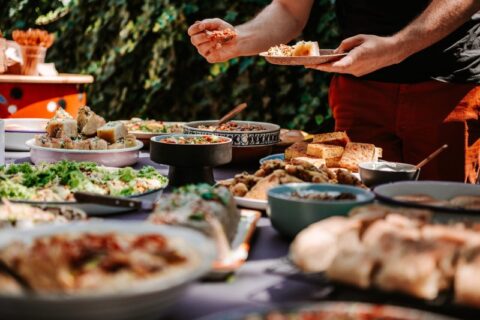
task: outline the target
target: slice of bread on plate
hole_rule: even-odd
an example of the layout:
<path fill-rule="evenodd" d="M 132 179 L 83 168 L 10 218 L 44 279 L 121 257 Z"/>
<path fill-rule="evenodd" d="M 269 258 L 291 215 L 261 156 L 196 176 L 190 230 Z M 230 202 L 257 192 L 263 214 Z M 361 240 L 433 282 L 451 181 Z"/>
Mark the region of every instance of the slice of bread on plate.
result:
<path fill-rule="evenodd" d="M 344 151 L 344 148 L 340 146 L 323 144 L 308 144 L 307 149 L 307 155 L 310 156 L 323 159 L 327 159 L 332 158 L 341 157 Z"/>
<path fill-rule="evenodd" d="M 312 143 L 316 144 L 320 144 L 337 145 L 345 147 L 350 141 L 349 137 L 348 136 L 345 131 L 338 131 L 336 132 L 335 132 L 319 134 L 314 135 Z"/>
<path fill-rule="evenodd" d="M 358 172 L 358 164 L 363 162 L 367 162 L 374 161 L 375 155 L 375 147 L 373 144 L 359 143 L 348 143 L 345 148 L 344 152 L 339 163 L 339 167 L 351 170 L 353 172 Z"/>
<path fill-rule="evenodd" d="M 292 145 L 285 150 L 285 159 L 288 160 L 299 157 L 306 157 L 307 155 L 307 149 L 308 143 L 303 141 L 299 142 L 297 142 Z"/>

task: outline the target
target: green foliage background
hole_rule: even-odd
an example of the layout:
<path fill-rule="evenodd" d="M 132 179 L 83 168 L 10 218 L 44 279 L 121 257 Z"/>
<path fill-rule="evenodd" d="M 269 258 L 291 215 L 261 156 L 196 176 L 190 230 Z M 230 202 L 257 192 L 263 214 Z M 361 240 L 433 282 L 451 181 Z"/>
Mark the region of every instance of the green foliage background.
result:
<path fill-rule="evenodd" d="M 332 122 L 328 107 L 327 95 L 329 76 L 324 73 L 306 70 L 300 67 L 282 67 L 270 65 L 258 57 L 241 58 L 225 63 L 211 65 L 198 55 L 187 35 L 188 26 L 197 20 L 209 17 L 220 17 L 234 24 L 240 24 L 251 18 L 271 1 L 265 0 L 216 1 L 212 0 L 62 0 L 1 0 L 5 3 L 0 6 L 0 29 L 9 37 L 12 30 L 18 28 L 39 27 L 56 33 L 57 40 L 48 53 L 47 60 L 54 61 L 61 72 L 88 73 L 95 76 L 95 84 L 88 87 L 89 103 L 95 110 L 112 119 L 126 118 L 137 116 L 168 120 L 194 120 L 216 118 L 236 104 L 246 102 L 250 105 L 242 118 L 279 123 L 285 127 L 302 128 L 313 131 L 324 131 L 331 128 Z M 318 40 L 323 47 L 335 47 L 338 42 L 338 36 L 332 0 L 316 0 L 311 18 L 301 38 L 311 40 Z"/>

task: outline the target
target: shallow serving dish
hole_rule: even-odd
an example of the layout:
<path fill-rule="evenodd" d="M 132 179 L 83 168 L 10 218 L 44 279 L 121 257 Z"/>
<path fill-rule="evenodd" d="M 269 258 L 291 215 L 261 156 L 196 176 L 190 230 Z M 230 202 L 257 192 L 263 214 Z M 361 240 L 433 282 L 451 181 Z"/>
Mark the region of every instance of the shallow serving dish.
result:
<path fill-rule="evenodd" d="M 162 164 L 170 165 L 168 177 L 170 186 L 181 186 L 186 184 L 199 183 L 205 182 L 210 184 L 214 184 L 213 167 L 226 164 L 230 162 L 232 158 L 232 140 L 226 136 L 224 142 L 201 144 L 179 144 L 162 142 L 162 140 L 169 138 L 201 138 L 205 136 L 214 136 L 211 132 L 208 134 L 176 134 L 161 136 L 156 136 L 151 139 L 150 152 L 150 156 L 153 161 Z"/>
<path fill-rule="evenodd" d="M 296 234 L 309 225 L 325 218 L 337 215 L 346 215 L 353 208 L 357 206 L 373 202 L 375 197 L 373 193 L 368 190 L 351 186 L 330 184 L 296 183 L 282 185 L 272 188 L 268 192 L 268 202 L 269 206 L 268 213 L 271 219 L 273 227 L 283 235 L 293 238 Z M 336 193 L 351 193 L 357 198 L 353 200 L 317 200 L 293 198 L 290 193 L 295 192 L 318 192 L 331 194 Z"/>
<path fill-rule="evenodd" d="M 391 204 L 403 206 L 428 209 L 443 212 L 466 213 L 472 213 L 476 215 L 480 214 L 480 210 L 474 210 L 462 208 L 437 206 L 413 202 L 394 199 L 395 196 L 416 195 L 425 195 L 430 196 L 438 200 L 449 200 L 454 197 L 459 196 L 466 196 L 470 195 L 475 196 L 480 196 L 480 185 L 467 184 L 458 182 L 426 181 L 405 181 L 403 182 L 399 182 L 381 185 L 375 188 L 374 192 L 376 196 L 380 201 Z"/>
<path fill-rule="evenodd" d="M 207 120 L 205 121 L 196 121 L 185 124 L 185 133 L 192 134 L 213 134 L 230 138 L 232 139 L 232 162 L 239 163 L 254 161 L 271 154 L 274 145 L 280 141 L 280 126 L 271 123 L 247 121 L 233 121 L 233 122 L 246 125 L 259 125 L 265 128 L 265 130 L 253 131 L 220 131 L 216 130 L 200 129 L 199 126 L 215 126 L 218 121 L 216 120 Z"/>
<path fill-rule="evenodd" d="M 359 171 L 362 182 L 369 187 L 373 187 L 379 185 L 393 182 L 409 180 L 418 180 L 420 169 L 417 169 L 414 165 L 403 163 L 381 161 L 379 162 L 367 162 L 359 164 Z"/>
<path fill-rule="evenodd" d="M 36 164 L 44 162 L 47 163 L 53 163 L 62 160 L 67 160 L 81 162 L 94 162 L 98 164 L 110 167 L 124 167 L 133 165 L 138 161 L 140 149 L 142 149 L 143 145 L 142 141 L 136 141 L 136 146 L 131 148 L 103 150 L 85 150 L 63 149 L 41 147 L 36 145 L 34 138 L 26 142 L 26 144 L 30 149 L 30 156 L 32 163 Z"/>
<path fill-rule="evenodd" d="M 355 302 L 331 301 L 311 303 L 295 303 L 291 304 L 266 307 L 250 308 L 246 308 L 229 312 L 224 311 L 220 313 L 204 317 L 198 320 L 246 320 L 250 319 L 261 320 L 265 320 L 276 319 L 280 320 L 291 319 L 352 319 L 366 319 L 415 320 L 455 320 L 452 318 L 420 310 L 390 305 L 381 305 Z"/>
<path fill-rule="evenodd" d="M 79 203 L 72 201 L 41 201 L 19 200 L 10 200 L 11 202 L 28 204 L 37 206 L 58 207 L 67 206 L 82 210 L 90 216 L 105 216 L 128 212 L 133 210 L 131 208 L 127 208 L 119 206 L 112 206 L 103 204 L 87 203 Z M 156 202 L 160 197 L 164 189 L 165 188 L 160 188 L 162 189 L 152 190 L 145 193 L 129 196 L 128 198 L 134 199 L 139 201 L 143 200 Z"/>
<path fill-rule="evenodd" d="M 174 133 L 155 133 L 137 130 L 133 131 L 128 131 L 129 134 L 133 134 L 136 138 L 138 140 L 139 140 L 144 143 L 145 146 L 148 146 L 150 143 L 151 138 L 152 138 L 156 136 L 167 136 L 172 134 Z M 163 124 L 168 125 L 182 125 L 182 126 L 186 123 L 182 122 L 162 122 Z"/>
<path fill-rule="evenodd" d="M 13 151 L 27 151 L 30 149 L 26 144 L 27 140 L 34 139 L 35 135 L 46 133 L 45 128 L 49 119 L 37 118 L 12 118 L 10 119 L 5 119 L 5 149 Z"/>
<path fill-rule="evenodd" d="M 129 287 L 113 292 L 96 292 L 80 295 L 27 295 L 13 296 L 4 294 L 0 296 L 0 319 L 68 319 L 72 320 L 83 319 L 123 320 L 130 319 L 159 319 L 186 289 L 188 285 L 210 271 L 215 255 L 215 247 L 213 242 L 201 233 L 191 229 L 175 226 L 160 226 L 143 222 L 97 221 L 91 221 L 61 225 L 42 226 L 28 231 L 23 230 L 5 231 L 0 234 L 0 249 L 13 241 L 31 242 L 37 237 L 61 234 L 96 233 L 96 234 L 115 233 L 139 235 L 144 234 L 160 234 L 167 237 L 171 241 L 175 248 L 191 259 L 190 263 L 171 271 L 167 274 L 156 276 L 149 280 L 134 283 Z"/>
<path fill-rule="evenodd" d="M 274 56 L 270 55 L 266 52 L 263 52 L 258 55 L 265 58 L 269 63 L 277 65 L 301 66 L 310 65 L 316 65 L 334 61 L 338 60 L 347 55 L 347 53 L 334 53 L 334 49 L 320 49 L 320 56 L 298 56 L 294 57 L 290 56 Z"/>

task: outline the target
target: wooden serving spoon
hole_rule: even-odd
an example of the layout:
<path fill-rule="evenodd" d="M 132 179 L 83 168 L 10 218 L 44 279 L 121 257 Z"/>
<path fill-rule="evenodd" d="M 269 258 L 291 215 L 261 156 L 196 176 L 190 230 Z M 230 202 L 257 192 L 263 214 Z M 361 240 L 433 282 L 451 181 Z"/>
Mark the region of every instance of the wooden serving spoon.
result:
<path fill-rule="evenodd" d="M 416 166 L 417 169 L 419 169 L 426 165 L 428 163 L 437 156 L 448 147 L 447 143 L 436 150 L 423 160 L 419 163 Z"/>
<path fill-rule="evenodd" d="M 245 109 L 247 107 L 247 103 L 243 103 L 237 106 L 229 112 L 218 121 L 217 126 L 219 126 L 229 121 L 230 120 Z"/>

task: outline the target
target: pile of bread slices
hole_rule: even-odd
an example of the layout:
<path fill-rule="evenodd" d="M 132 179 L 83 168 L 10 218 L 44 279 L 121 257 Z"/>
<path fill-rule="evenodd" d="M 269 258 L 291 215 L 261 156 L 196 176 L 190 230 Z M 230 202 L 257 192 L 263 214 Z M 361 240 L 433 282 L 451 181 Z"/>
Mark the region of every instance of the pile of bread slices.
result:
<path fill-rule="evenodd" d="M 309 162 L 317 167 L 326 166 L 330 168 L 342 168 L 347 169 L 353 172 L 358 172 L 358 165 L 363 162 L 375 162 L 382 157 L 382 149 L 372 144 L 351 142 L 346 132 L 341 131 L 337 132 L 327 133 L 314 135 L 311 142 L 304 141 L 298 142 L 286 149 L 285 154 L 285 159 L 294 163 L 298 161 Z"/>

